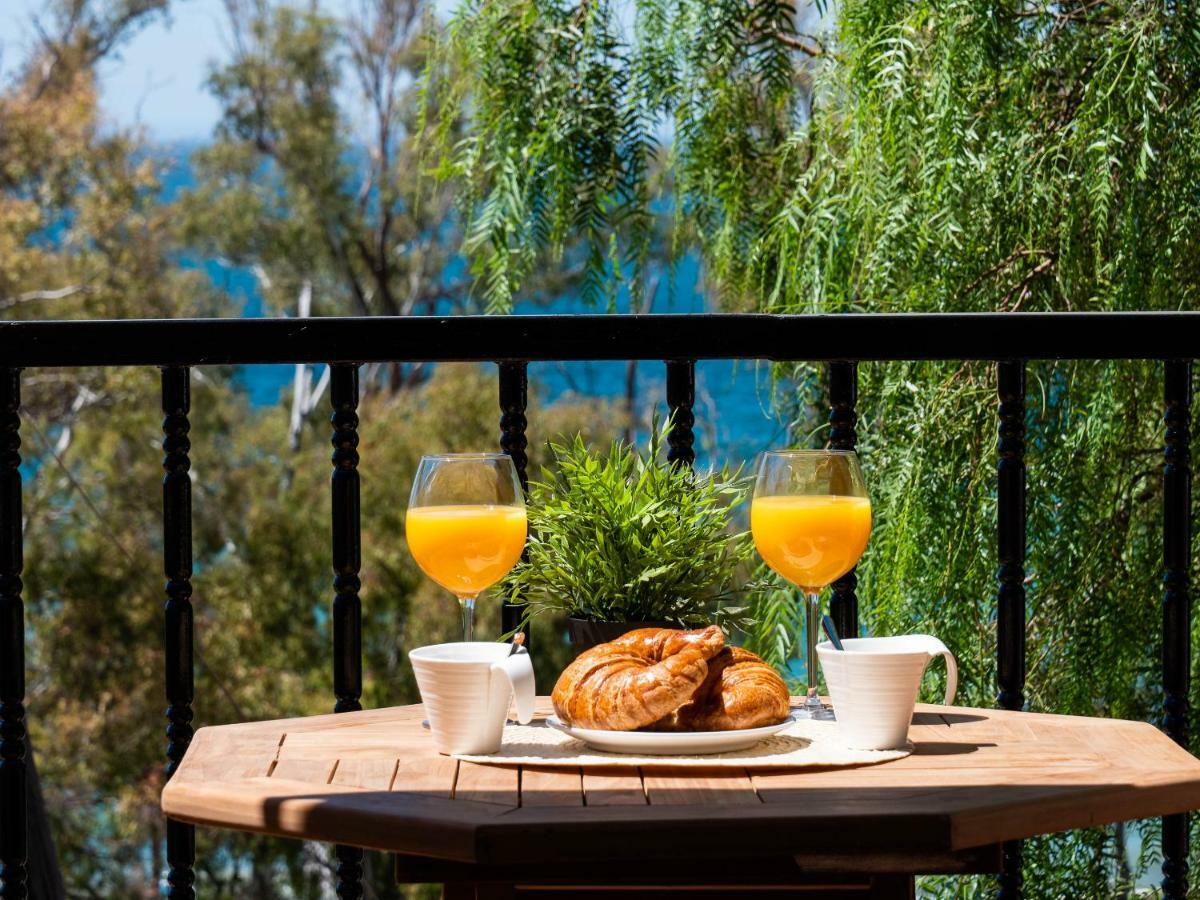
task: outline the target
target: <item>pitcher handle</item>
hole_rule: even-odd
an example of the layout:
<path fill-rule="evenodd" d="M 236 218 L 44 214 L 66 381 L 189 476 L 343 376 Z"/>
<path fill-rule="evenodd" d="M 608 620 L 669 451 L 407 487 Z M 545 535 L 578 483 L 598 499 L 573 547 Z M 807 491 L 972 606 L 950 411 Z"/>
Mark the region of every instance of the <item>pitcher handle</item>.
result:
<path fill-rule="evenodd" d="M 532 720 L 536 695 L 534 673 L 530 657 L 525 647 L 520 647 L 512 654 L 492 665 L 492 671 L 502 673 L 508 680 L 512 687 L 517 713 L 517 719 L 520 724 L 526 724 Z"/>
<path fill-rule="evenodd" d="M 941 640 L 929 635 L 923 635 L 922 638 L 925 643 L 924 649 L 931 657 L 938 656 L 944 657 L 947 669 L 947 679 L 943 705 L 952 706 L 957 690 L 958 672 L 956 659 Z"/>

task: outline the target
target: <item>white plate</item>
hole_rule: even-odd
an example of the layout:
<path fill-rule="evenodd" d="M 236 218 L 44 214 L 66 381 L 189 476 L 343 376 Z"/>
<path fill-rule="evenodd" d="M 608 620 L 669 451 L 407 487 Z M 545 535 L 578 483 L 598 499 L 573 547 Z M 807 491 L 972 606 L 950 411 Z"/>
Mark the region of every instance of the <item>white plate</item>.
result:
<path fill-rule="evenodd" d="M 794 723 L 794 716 L 790 713 L 788 718 L 776 725 L 748 729 L 725 731 L 693 732 L 616 731 L 579 728 L 568 725 L 555 715 L 548 716 L 546 721 L 549 726 L 583 742 L 595 749 L 613 753 L 660 755 L 689 755 L 722 753 L 747 749 L 763 738 L 781 732 Z"/>

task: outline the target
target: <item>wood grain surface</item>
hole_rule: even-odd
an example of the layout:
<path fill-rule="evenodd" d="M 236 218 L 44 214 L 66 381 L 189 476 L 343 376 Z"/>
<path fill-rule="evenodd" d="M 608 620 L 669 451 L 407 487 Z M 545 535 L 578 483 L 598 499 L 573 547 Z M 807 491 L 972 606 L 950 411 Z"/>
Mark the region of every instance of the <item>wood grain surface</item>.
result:
<path fill-rule="evenodd" d="M 166 814 L 198 824 L 375 848 L 421 857 L 496 865 L 583 863 L 608 858 L 671 859 L 682 855 L 724 857 L 863 859 L 865 855 L 954 860 L 955 854 L 1037 834 L 1200 809 L 1200 762 L 1146 723 L 939 706 L 919 706 L 910 731 L 915 754 L 894 762 L 859 768 L 778 770 L 687 769 L 669 766 L 580 770 L 463 764 L 435 753 L 419 705 L 326 716 L 202 728 L 161 799 Z M 550 710 L 542 698 L 538 715 Z"/>

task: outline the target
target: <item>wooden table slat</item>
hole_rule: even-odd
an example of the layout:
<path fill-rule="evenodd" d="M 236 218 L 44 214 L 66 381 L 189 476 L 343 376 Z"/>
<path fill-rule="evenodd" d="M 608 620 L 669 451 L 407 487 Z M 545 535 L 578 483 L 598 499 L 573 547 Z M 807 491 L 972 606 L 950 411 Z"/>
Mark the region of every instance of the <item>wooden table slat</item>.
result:
<path fill-rule="evenodd" d="M 520 802 L 522 807 L 549 806 L 582 806 L 584 801 L 582 770 L 545 766 L 522 766 L 520 780 Z"/>
<path fill-rule="evenodd" d="M 313 784 L 328 784 L 333 773 L 337 762 L 336 758 L 327 757 L 323 759 L 293 758 L 282 758 L 277 761 L 270 771 L 270 777 Z"/>
<path fill-rule="evenodd" d="M 689 768 L 655 768 L 648 769 L 642 774 L 648 802 L 652 805 L 686 804 L 697 805 L 757 805 L 761 802 L 747 770 L 733 770 L 726 768 L 701 769 Z"/>
<path fill-rule="evenodd" d="M 340 759 L 329 784 L 383 791 L 390 790 L 397 771 L 397 760 L 380 758 L 362 758 L 351 756 Z"/>
<path fill-rule="evenodd" d="M 162 808 L 171 817 L 199 824 L 369 847 L 466 863 L 513 866 L 626 859 L 632 846 L 646 859 L 677 857 L 682 846 L 703 858 L 785 857 L 812 853 L 845 860 L 869 852 L 877 862 L 908 858 L 956 864 L 958 853 L 1040 833 L 1200 809 L 1200 762 L 1146 723 L 921 705 L 910 730 L 914 754 L 883 765 L 839 769 L 745 770 L 661 768 L 555 769 L 461 764 L 434 751 L 420 705 L 339 715 L 200 728 L 179 770 L 163 791 Z"/>
<path fill-rule="evenodd" d="M 623 806 L 644 806 L 648 803 L 640 771 L 628 767 L 594 768 L 590 767 L 583 771 L 583 789 L 585 802 L 588 807 Z"/>
<path fill-rule="evenodd" d="M 484 765 L 460 761 L 453 795 L 455 800 L 466 800 L 512 807 L 519 807 L 519 770 L 515 767 Z"/>
<path fill-rule="evenodd" d="M 457 760 L 434 753 L 414 754 L 405 752 L 396 761 L 396 771 L 391 790 L 445 799 L 453 799 L 459 764 Z"/>

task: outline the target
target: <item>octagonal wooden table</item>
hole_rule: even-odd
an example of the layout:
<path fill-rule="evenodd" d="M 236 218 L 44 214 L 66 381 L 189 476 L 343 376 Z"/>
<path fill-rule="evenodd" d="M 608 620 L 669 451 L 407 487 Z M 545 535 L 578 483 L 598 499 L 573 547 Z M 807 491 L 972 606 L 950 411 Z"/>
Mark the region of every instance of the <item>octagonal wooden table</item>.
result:
<path fill-rule="evenodd" d="M 916 752 L 904 759 L 874 766 L 829 770 L 758 770 L 651 768 L 572 769 L 476 765 L 437 755 L 418 705 L 363 712 L 201 728 L 161 800 L 167 815 L 196 824 L 395 851 L 401 881 L 446 883 L 447 897 L 552 896 L 557 885 L 577 899 L 598 893 L 601 886 L 706 885 L 706 896 L 784 893 L 837 888 L 837 896 L 910 896 L 913 873 L 995 871 L 1001 842 L 1057 831 L 1200 809 L 1200 762 L 1147 723 L 954 707 L 919 706 L 910 733 Z M 543 698 L 538 715 L 550 711 Z"/>

